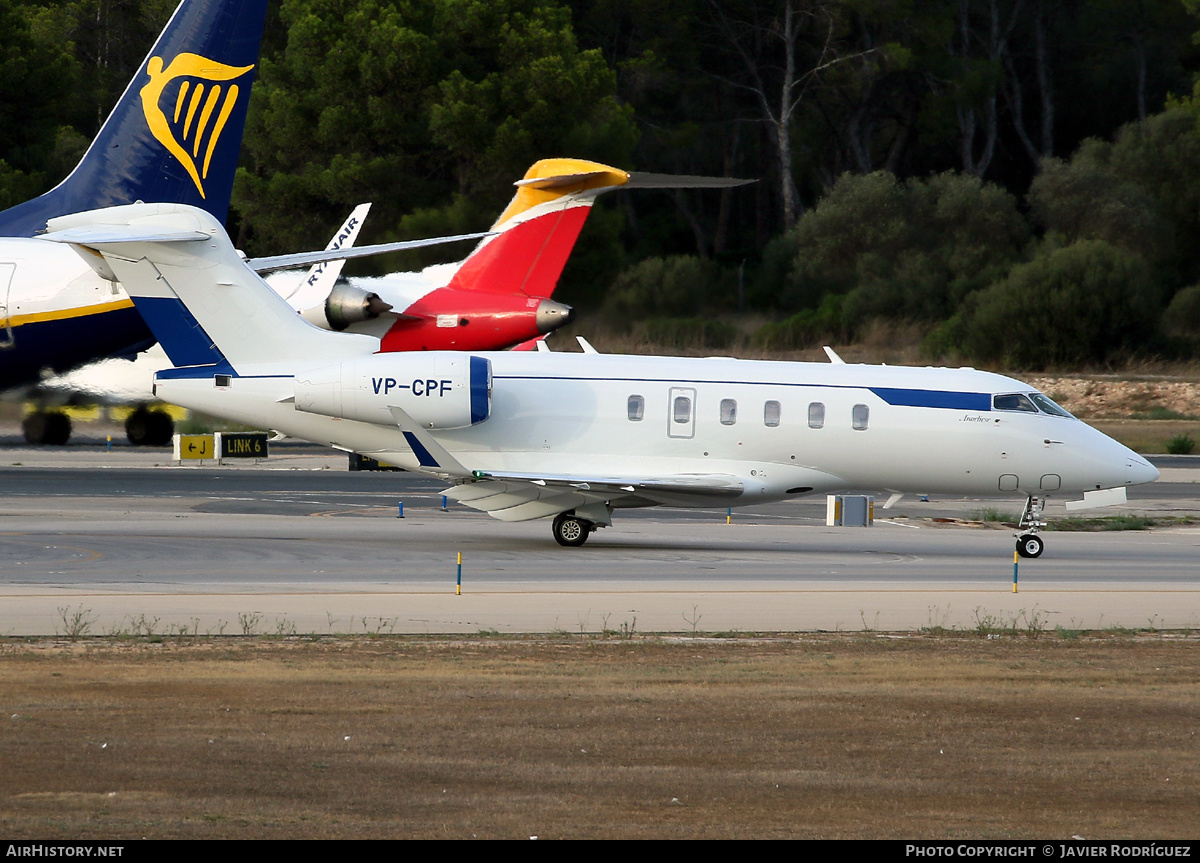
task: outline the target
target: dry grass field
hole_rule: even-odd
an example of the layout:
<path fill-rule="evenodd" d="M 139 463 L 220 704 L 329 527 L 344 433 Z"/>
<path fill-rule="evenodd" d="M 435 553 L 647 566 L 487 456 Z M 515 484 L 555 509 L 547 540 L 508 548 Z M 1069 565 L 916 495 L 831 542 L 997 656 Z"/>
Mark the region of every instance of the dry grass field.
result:
<path fill-rule="evenodd" d="M 869 633 L 770 638 L 374 638 L 16 641 L 0 646 L 0 833 L 10 838 L 703 838 L 787 837 L 866 838 L 1196 838 L 1200 826 L 1200 640 L 1187 634 L 1044 633 L 983 636 L 962 633 L 897 636 Z"/>

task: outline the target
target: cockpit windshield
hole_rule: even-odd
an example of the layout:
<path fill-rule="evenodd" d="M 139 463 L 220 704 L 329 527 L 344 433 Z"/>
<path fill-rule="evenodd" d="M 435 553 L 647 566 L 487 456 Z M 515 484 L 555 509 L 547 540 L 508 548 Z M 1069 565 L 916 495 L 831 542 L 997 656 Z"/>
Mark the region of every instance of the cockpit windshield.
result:
<path fill-rule="evenodd" d="M 1074 418 L 1071 414 L 1057 404 L 1051 399 L 1043 394 L 1036 392 L 1025 394 L 1020 393 L 998 394 L 993 396 L 992 409 L 998 411 L 1014 411 L 1032 413 L 1040 412 L 1053 416 L 1069 418 Z"/>
<path fill-rule="evenodd" d="M 1019 411 L 1037 413 L 1037 407 L 1025 395 L 1017 393 L 1011 394 L 1002 394 L 993 396 L 993 410 L 1002 411 Z"/>
<path fill-rule="evenodd" d="M 1029 398 L 1044 412 L 1053 416 L 1057 416 L 1074 419 L 1073 415 L 1058 405 L 1051 399 L 1043 394 L 1034 392 L 1029 394 Z"/>

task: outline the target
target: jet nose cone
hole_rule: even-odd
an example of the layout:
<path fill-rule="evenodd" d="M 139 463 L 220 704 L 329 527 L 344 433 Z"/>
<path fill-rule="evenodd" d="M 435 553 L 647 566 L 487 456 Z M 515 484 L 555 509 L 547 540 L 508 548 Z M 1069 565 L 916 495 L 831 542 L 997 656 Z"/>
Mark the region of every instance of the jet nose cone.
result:
<path fill-rule="evenodd" d="M 1159 470 L 1147 461 L 1139 456 L 1134 455 L 1127 460 L 1127 468 L 1128 484 L 1133 485 L 1142 484 L 1156 481 L 1160 475 Z"/>
<path fill-rule="evenodd" d="M 546 334 L 570 322 L 574 316 L 574 308 L 548 299 L 543 299 L 538 305 L 536 315 L 536 325 L 539 333 Z"/>

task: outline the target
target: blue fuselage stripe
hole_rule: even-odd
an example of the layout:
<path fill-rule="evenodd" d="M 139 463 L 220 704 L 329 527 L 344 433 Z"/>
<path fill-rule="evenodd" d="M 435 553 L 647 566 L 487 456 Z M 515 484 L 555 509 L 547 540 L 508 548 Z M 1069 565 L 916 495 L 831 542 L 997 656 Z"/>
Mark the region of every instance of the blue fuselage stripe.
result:
<path fill-rule="evenodd" d="M 870 391 L 890 405 L 899 406 L 938 408 L 984 412 L 991 410 L 991 393 L 962 392 L 912 389 L 869 387 Z"/>

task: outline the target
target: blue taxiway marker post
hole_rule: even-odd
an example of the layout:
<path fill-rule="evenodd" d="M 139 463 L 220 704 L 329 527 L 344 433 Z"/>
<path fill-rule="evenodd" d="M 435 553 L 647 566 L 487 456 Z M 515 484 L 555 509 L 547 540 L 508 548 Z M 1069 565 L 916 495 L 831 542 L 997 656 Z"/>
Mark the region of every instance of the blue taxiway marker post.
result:
<path fill-rule="evenodd" d="M 441 496 L 442 505 L 441 507 L 443 512 L 447 511 L 447 498 L 446 494 Z"/>
<path fill-rule="evenodd" d="M 112 436 L 108 434 L 107 439 L 107 444 L 106 451 L 111 452 L 112 446 Z"/>
<path fill-rule="evenodd" d="M 398 504 L 398 514 L 397 518 L 405 518 L 403 510 L 404 505 L 401 500 Z"/>
<path fill-rule="evenodd" d="M 461 595 L 462 558 L 462 552 L 457 552 L 457 572 L 456 595 Z"/>
<path fill-rule="evenodd" d="M 1013 592 L 1014 594 L 1018 593 L 1018 551 L 1014 550 L 1013 565 Z"/>
<path fill-rule="evenodd" d="M 732 508 L 727 506 L 727 525 L 731 524 L 732 512 Z"/>

